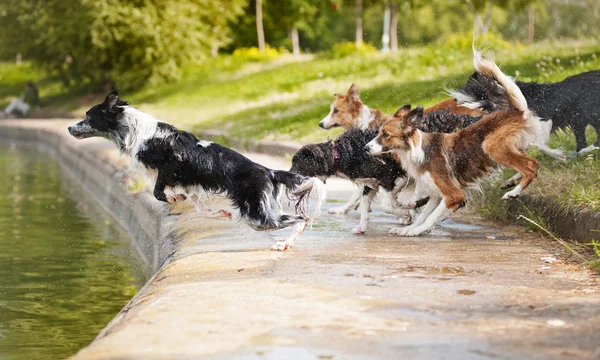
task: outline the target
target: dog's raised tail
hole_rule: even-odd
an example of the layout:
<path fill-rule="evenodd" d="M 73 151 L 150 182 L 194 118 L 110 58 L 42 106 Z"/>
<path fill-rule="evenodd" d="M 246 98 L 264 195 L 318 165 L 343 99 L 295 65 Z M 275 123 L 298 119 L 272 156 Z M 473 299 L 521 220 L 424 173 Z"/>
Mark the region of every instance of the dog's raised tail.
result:
<path fill-rule="evenodd" d="M 528 119 L 530 113 L 526 99 L 517 85 L 512 78 L 504 74 L 496 64 L 492 61 L 483 57 L 479 51 L 473 49 L 474 55 L 473 64 L 476 71 L 481 74 L 495 79 L 505 90 L 507 95 L 510 106 L 523 112 L 523 117 Z"/>
<path fill-rule="evenodd" d="M 275 182 L 283 185 L 287 188 L 288 193 L 292 195 L 295 202 L 295 210 L 296 214 L 305 216 L 308 218 L 308 222 L 311 223 L 317 215 L 319 215 L 321 207 L 325 200 L 326 194 L 326 187 L 324 183 L 317 178 L 305 177 L 291 172 L 279 170 L 273 170 L 273 177 Z M 308 213 L 309 206 L 308 202 L 311 197 L 316 198 L 316 205 L 315 210 L 310 216 Z"/>

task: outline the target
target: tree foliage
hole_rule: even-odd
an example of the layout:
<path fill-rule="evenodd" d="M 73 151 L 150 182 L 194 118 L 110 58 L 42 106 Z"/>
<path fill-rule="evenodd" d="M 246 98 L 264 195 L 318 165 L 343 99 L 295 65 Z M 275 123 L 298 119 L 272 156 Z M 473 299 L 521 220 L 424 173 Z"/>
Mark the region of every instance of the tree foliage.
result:
<path fill-rule="evenodd" d="M 74 0 L 70 1 L 54 0 L 4 0 L 0 6 L 0 20 L 5 26 L 0 37 L 0 46 L 4 58 L 20 51 L 26 58 L 34 60 L 62 78 L 68 85 L 79 85 L 83 83 L 98 84 L 111 81 L 122 87 L 136 87 L 144 84 L 179 78 L 181 65 L 187 61 L 200 59 L 208 54 L 213 44 L 222 45 L 228 41 L 230 32 L 228 21 L 236 18 L 246 0 Z"/>

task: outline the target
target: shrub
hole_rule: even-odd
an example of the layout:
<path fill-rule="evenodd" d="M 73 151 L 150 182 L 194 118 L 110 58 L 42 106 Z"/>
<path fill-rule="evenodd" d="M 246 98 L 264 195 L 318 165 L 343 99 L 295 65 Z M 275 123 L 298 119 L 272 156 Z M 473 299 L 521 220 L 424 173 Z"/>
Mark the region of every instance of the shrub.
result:
<path fill-rule="evenodd" d="M 334 58 L 340 58 L 349 56 L 354 55 L 359 55 L 359 56 L 376 53 L 378 48 L 370 44 L 363 42 L 361 48 L 357 49 L 355 42 L 350 42 L 348 41 L 335 44 L 331 51 L 331 56 Z"/>
<path fill-rule="evenodd" d="M 473 42 L 473 31 L 463 33 L 455 33 L 441 38 L 436 42 L 437 46 L 447 49 L 464 50 L 471 49 Z M 502 35 L 489 32 L 484 36 L 476 40 L 475 45 L 481 47 L 481 46 L 490 47 L 497 50 L 502 49 L 506 49 L 514 45 L 521 46 L 520 43 L 512 44 L 504 39 Z"/>
<path fill-rule="evenodd" d="M 233 51 L 233 57 L 241 60 L 253 62 L 267 61 L 275 59 L 282 55 L 284 52 L 283 50 L 279 50 L 275 48 L 270 47 L 266 45 L 263 53 L 261 53 L 257 47 L 243 48 L 239 48 Z"/>

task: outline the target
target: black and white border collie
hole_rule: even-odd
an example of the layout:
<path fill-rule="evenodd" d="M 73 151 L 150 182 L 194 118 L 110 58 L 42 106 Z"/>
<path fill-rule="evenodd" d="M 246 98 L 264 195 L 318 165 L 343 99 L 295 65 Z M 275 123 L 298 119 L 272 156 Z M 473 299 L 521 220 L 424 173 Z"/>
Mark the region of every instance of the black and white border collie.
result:
<path fill-rule="evenodd" d="M 296 229 L 288 239 L 276 243 L 271 250 L 284 251 L 291 247 L 317 212 L 324 200 L 325 186 L 319 179 L 310 178 L 286 171 L 272 170 L 254 162 L 234 151 L 218 144 L 197 139 L 192 133 L 179 130 L 169 124 L 157 120 L 151 116 L 129 105 L 129 103 L 120 99 L 117 92 L 113 91 L 106 98 L 104 102 L 93 107 L 87 111 L 85 119 L 68 128 L 71 135 L 78 139 L 93 137 L 102 137 L 113 141 L 121 152 L 132 157 L 130 169 L 143 169 L 154 181 L 154 195 L 159 201 L 170 202 L 183 200 L 189 195 L 203 192 L 227 195 L 239 212 L 241 218 L 252 228 L 259 231 L 268 231 L 296 225 Z M 282 187 L 296 204 L 296 215 L 279 214 L 279 203 Z M 313 193 L 317 196 L 317 209 L 311 218 L 307 214 L 307 201 Z M 165 191 L 176 194 L 168 197 Z"/>

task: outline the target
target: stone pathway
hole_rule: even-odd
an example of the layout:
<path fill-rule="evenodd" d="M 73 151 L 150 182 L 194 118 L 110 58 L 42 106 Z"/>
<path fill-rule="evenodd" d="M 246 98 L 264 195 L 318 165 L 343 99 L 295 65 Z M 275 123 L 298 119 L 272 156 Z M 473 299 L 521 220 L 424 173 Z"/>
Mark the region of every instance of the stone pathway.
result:
<path fill-rule="evenodd" d="M 600 359 L 600 292 L 598 277 L 582 267 L 565 261 L 566 252 L 559 245 L 517 227 L 499 228 L 482 220 L 465 209 L 427 236 L 419 238 L 390 238 L 387 234 L 395 219 L 374 208 L 370 230 L 365 237 L 353 235 L 350 230 L 358 222 L 358 214 L 327 215 L 326 208 L 338 205 L 354 189 L 350 183 L 328 180 L 329 198 L 321 217 L 289 253 L 268 252 L 273 239 L 286 236 L 290 230 L 281 230 L 268 235 L 251 231 L 244 225 L 198 218 L 192 211 L 182 214 L 177 223 L 183 238 L 175 258 L 137 298 L 122 319 L 104 336 L 79 353 L 77 359 L 135 358 L 156 359 L 190 358 L 283 359 Z M 263 155 L 249 154 L 252 159 L 276 168 L 288 168 L 287 162 Z"/>

